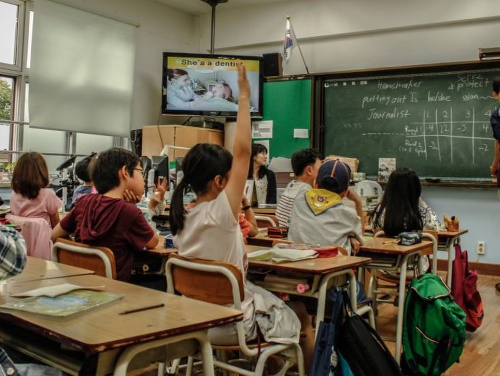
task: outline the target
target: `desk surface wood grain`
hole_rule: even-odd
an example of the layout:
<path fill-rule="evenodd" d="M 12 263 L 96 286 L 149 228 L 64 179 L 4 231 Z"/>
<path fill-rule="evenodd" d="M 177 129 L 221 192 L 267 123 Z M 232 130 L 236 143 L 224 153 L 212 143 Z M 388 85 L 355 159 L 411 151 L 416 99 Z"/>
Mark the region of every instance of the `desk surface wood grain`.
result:
<path fill-rule="evenodd" d="M 14 325 L 50 338 L 58 342 L 70 344 L 73 349 L 88 353 L 96 353 L 177 335 L 235 322 L 242 319 L 242 313 L 236 310 L 158 291 L 94 275 L 87 275 L 19 283 L 10 283 L 0 290 L 0 303 L 16 300 L 8 295 L 37 288 L 66 283 L 71 283 L 84 286 L 106 285 L 105 291 L 125 294 L 124 299 L 115 304 L 92 311 L 86 315 L 63 321 L 43 318 L 21 312 L 13 314 L 0 313 L 0 321 L 2 326 Z M 118 313 L 152 305 L 164 303 L 164 307 L 123 315 Z"/>
<path fill-rule="evenodd" d="M 420 243 L 415 244 L 407 246 L 395 244 L 395 238 L 377 237 L 372 238 L 365 238 L 365 242 L 360 248 L 360 252 L 365 252 L 362 254 L 371 253 L 382 253 L 400 255 L 409 254 L 413 253 L 417 251 L 429 251 L 429 249 L 432 254 L 432 242 L 429 240 L 424 240 Z"/>
<path fill-rule="evenodd" d="M 28 256 L 26 266 L 22 273 L 2 282 L 4 284 L 7 280 L 9 283 L 33 281 L 45 279 L 49 279 L 83 275 L 87 275 L 94 274 L 94 271 L 90 270 L 45 260 L 39 258 Z"/>

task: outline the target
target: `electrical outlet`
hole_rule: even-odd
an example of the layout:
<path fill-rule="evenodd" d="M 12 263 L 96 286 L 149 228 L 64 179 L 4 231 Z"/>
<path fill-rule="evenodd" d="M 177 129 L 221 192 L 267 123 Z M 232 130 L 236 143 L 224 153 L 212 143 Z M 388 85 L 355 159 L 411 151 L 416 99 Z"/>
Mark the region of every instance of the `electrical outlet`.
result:
<path fill-rule="evenodd" d="M 478 241 L 477 244 L 477 254 L 480 255 L 485 255 L 486 251 L 486 242 L 482 241 Z"/>

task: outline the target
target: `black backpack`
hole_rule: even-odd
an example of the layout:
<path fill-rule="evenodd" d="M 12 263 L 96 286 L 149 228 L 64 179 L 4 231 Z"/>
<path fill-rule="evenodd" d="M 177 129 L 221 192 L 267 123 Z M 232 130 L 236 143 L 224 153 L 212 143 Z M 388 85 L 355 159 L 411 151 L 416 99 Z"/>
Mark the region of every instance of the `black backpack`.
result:
<path fill-rule="evenodd" d="M 340 328 L 336 344 L 336 348 L 347 362 L 352 372 L 356 376 L 404 376 L 399 366 L 383 341 L 376 331 L 361 317 L 354 313 L 349 314 L 347 308 L 353 311 L 346 293 L 344 291 L 344 307 L 345 319 Z"/>

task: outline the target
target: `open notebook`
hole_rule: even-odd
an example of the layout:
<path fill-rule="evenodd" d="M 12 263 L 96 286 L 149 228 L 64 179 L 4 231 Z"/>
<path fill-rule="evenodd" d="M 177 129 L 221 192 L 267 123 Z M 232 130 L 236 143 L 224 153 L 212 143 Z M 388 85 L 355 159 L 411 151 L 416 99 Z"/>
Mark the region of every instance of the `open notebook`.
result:
<path fill-rule="evenodd" d="M 124 294 L 118 294 L 92 290 L 89 289 L 101 289 L 105 286 L 79 286 L 68 284 L 57 286 L 52 286 L 48 288 L 32 290 L 22 293 L 11 295 L 16 297 L 23 296 L 30 296 L 14 302 L 9 302 L 0 306 L 0 311 L 10 313 L 21 312 L 25 312 L 46 318 L 61 320 L 71 319 L 89 311 L 109 305 L 117 302 L 124 298 Z M 58 288 L 59 294 L 53 290 Z M 67 289 L 71 289 L 68 293 Z"/>

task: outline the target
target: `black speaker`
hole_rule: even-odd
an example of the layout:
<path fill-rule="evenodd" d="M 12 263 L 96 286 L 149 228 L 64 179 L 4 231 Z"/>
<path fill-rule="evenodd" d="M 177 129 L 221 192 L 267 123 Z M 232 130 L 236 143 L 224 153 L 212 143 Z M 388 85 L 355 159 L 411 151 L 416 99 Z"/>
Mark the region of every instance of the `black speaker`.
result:
<path fill-rule="evenodd" d="M 263 72 L 265 77 L 272 76 L 283 76 L 282 61 L 282 57 L 280 53 L 270 53 L 268 54 L 263 54 L 264 63 L 264 67 Z"/>

